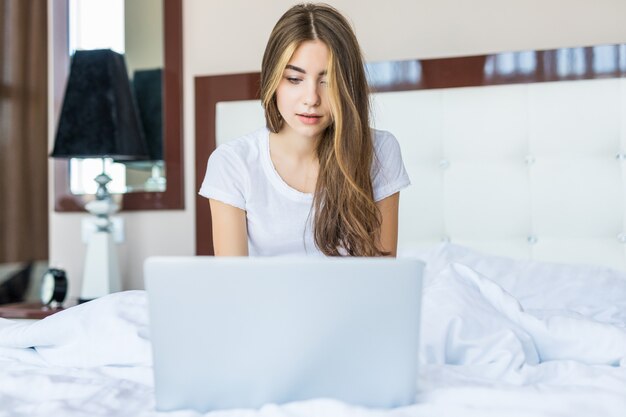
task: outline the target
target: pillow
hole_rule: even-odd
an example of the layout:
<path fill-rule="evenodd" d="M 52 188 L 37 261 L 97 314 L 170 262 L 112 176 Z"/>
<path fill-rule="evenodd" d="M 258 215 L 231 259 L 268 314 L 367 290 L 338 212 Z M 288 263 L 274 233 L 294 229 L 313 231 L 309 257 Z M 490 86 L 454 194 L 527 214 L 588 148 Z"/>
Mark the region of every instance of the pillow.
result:
<path fill-rule="evenodd" d="M 543 317 L 550 315 L 550 311 L 567 311 L 574 315 L 579 315 L 626 328 L 626 272 L 601 266 L 564 264 L 525 260 L 518 260 L 499 256 L 484 254 L 469 248 L 455 244 L 443 243 L 427 251 L 410 254 L 424 260 L 427 264 L 425 279 L 427 283 L 450 263 L 457 263 L 465 265 L 499 285 L 518 300 L 527 312 Z"/>

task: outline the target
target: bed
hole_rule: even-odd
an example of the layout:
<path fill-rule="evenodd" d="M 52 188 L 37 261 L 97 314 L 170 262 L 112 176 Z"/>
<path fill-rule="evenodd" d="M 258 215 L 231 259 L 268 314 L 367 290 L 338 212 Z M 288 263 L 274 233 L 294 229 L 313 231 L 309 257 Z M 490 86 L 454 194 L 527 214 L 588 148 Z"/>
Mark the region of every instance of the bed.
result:
<path fill-rule="evenodd" d="M 391 130 L 398 137 L 413 186 L 401 196 L 399 255 L 415 256 L 427 262 L 424 286 L 419 374 L 415 405 L 390 410 L 366 409 L 324 398 L 281 405 L 269 404 L 257 410 L 235 410 L 206 413 L 210 416 L 540 416 L 626 416 L 626 82 L 626 46 L 612 46 L 439 60 L 371 64 L 376 127 Z M 0 319 L 0 415 L 23 416 L 61 415 L 66 416 L 203 416 L 189 409 L 167 414 L 155 412 L 146 298 L 144 291 L 125 291 L 82 304 L 31 324 Z M 197 179 L 201 179 L 208 154 L 220 142 L 258 124 L 259 110 L 256 100 L 258 74 L 200 77 L 196 78 Z M 210 254 L 210 215 L 206 201 L 198 200 L 198 254 Z"/>

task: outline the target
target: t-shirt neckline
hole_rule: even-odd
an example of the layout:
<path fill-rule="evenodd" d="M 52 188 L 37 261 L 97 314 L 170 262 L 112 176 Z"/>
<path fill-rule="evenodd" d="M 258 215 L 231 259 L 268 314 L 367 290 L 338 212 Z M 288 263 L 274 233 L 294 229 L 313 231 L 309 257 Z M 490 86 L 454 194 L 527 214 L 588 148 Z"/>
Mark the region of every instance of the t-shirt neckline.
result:
<path fill-rule="evenodd" d="M 261 141 L 262 149 L 261 155 L 265 172 L 271 184 L 283 195 L 293 200 L 311 203 L 313 199 L 313 193 L 307 193 L 297 190 L 286 183 L 277 171 L 271 159 L 270 148 L 270 131 L 266 127 L 264 130 L 264 134 Z"/>

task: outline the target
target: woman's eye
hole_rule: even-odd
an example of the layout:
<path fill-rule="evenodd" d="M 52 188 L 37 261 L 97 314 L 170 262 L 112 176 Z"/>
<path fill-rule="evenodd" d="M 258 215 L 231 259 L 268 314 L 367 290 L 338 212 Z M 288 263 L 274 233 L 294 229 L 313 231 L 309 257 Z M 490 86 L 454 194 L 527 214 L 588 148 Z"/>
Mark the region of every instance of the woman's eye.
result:
<path fill-rule="evenodd" d="M 320 80 L 320 84 L 324 86 L 327 86 L 328 85 L 328 81 L 323 79 L 324 80 Z"/>
<path fill-rule="evenodd" d="M 295 84 L 297 84 L 301 82 L 301 79 L 293 77 L 287 77 L 287 79 L 290 83 Z"/>

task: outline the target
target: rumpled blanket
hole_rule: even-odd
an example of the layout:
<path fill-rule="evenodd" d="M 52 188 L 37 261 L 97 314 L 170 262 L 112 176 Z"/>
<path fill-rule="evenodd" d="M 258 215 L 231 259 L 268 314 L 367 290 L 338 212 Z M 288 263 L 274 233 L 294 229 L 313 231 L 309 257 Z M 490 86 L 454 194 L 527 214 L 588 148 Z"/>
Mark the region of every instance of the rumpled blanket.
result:
<path fill-rule="evenodd" d="M 421 415 L 416 410 L 427 410 L 440 413 L 439 405 L 470 415 L 490 415 L 489 409 L 496 415 L 514 404 L 523 411 L 530 410 L 528 415 L 579 415 L 626 415 L 626 274 L 601 267 L 549 264 L 487 256 L 459 246 L 446 244 L 416 255 L 427 262 L 423 292 L 418 405 L 411 409 L 410 415 Z M 19 369 L 18 363 L 31 369 L 94 369 L 129 383 L 134 381 L 151 393 L 150 377 L 151 355 L 146 294 L 142 291 L 127 291 L 110 295 L 63 311 L 38 322 L 22 323 L 0 319 L 0 363 L 11 363 L 10 369 Z M 0 372 L 0 400 L 15 395 L 8 390 Z M 147 413 L 154 403 L 144 401 L 137 406 Z M 534 398 L 534 407 L 527 402 Z"/>

